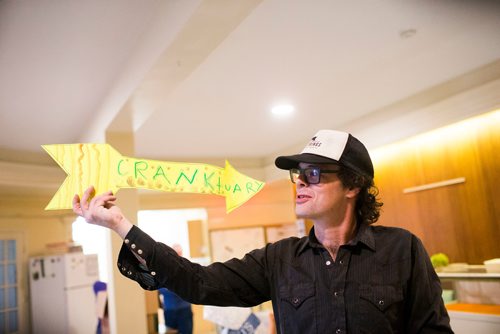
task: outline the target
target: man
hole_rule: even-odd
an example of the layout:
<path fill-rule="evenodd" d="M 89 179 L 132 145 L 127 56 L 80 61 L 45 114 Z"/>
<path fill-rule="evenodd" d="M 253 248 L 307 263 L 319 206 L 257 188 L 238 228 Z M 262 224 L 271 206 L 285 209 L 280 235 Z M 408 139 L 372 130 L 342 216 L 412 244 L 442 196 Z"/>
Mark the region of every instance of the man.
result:
<path fill-rule="evenodd" d="M 118 269 L 126 276 L 136 281 L 145 289 L 151 290 L 166 287 L 191 303 L 250 307 L 271 299 L 278 333 L 451 333 L 448 316 L 442 300 L 440 283 L 420 240 L 407 230 L 371 225 L 378 220 L 381 203 L 376 200 L 377 190 L 373 184 L 374 172 L 372 162 L 364 145 L 350 134 L 331 130 L 320 130 L 299 155 L 277 157 L 275 163 L 278 168 L 289 170 L 292 182 L 296 183 L 296 216 L 313 220 L 314 226 L 307 237 L 285 239 L 250 252 L 242 258 L 203 267 L 180 257 L 171 248 L 156 242 L 126 219 L 114 203 L 116 199 L 110 191 L 90 200 L 94 188 L 87 189 L 81 200 L 76 195 L 73 204 L 74 211 L 89 222 L 111 228 L 124 239 L 118 262 Z"/>
<path fill-rule="evenodd" d="M 164 313 L 165 324 L 167 328 L 176 329 L 179 334 L 192 334 L 193 328 L 193 315 L 191 307 L 191 304 L 185 301 L 173 292 L 165 288 L 161 288 L 158 290 L 159 296 Z M 181 244 L 175 244 L 171 246 L 179 256 L 183 256 Z"/>

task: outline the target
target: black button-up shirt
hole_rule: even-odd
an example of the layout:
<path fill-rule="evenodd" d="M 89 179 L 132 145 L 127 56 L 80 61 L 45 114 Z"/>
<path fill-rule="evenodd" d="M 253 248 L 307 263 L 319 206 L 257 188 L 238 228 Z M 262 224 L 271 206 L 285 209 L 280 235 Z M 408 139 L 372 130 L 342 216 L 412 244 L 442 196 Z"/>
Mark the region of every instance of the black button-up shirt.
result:
<path fill-rule="evenodd" d="M 354 239 L 349 243 L 340 247 L 335 261 L 317 240 L 313 229 L 308 237 L 285 239 L 250 252 L 241 259 L 232 259 L 226 262 L 202 266 L 178 256 L 172 248 L 155 241 L 135 226 L 127 235 L 119 255 L 118 266 L 122 274 L 136 281 L 144 288 L 150 290 L 166 287 L 187 301 L 198 304 L 251 307 L 272 299 L 278 333 L 320 333 L 452 333 L 447 312 L 442 301 L 440 281 L 420 240 L 408 231 L 398 228 L 362 225 Z"/>

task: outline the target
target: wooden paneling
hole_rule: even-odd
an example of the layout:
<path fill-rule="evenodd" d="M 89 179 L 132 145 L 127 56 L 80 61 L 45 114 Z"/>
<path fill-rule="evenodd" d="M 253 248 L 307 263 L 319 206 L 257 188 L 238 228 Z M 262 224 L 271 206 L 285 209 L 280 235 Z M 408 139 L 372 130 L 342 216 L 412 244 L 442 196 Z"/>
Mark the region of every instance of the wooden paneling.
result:
<path fill-rule="evenodd" d="M 380 196 L 384 204 L 382 214 L 378 224 L 403 227 L 409 229 L 422 239 L 429 253 L 443 252 L 449 255 L 451 262 L 482 263 L 484 260 L 500 256 L 500 206 L 497 192 L 500 188 L 500 112 L 496 112 L 484 119 L 461 123 L 372 152 L 376 172 L 375 181 L 380 191 Z M 403 194 L 403 189 L 410 187 L 457 178 L 465 176 L 466 182 L 407 194 Z"/>
<path fill-rule="evenodd" d="M 187 221 L 189 238 L 190 258 L 200 258 L 206 255 L 202 252 L 205 248 L 203 237 L 204 233 L 203 232 L 203 221 L 199 220 Z"/>

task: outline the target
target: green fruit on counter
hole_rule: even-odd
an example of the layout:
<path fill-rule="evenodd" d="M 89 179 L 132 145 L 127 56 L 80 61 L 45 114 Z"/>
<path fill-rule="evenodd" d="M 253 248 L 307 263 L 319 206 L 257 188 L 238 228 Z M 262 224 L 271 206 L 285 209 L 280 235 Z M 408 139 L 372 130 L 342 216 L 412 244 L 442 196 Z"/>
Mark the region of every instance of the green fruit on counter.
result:
<path fill-rule="evenodd" d="M 447 255 L 443 253 L 438 253 L 434 254 L 430 257 L 431 261 L 432 264 L 434 268 L 443 267 L 448 265 L 449 263 L 449 259 Z"/>

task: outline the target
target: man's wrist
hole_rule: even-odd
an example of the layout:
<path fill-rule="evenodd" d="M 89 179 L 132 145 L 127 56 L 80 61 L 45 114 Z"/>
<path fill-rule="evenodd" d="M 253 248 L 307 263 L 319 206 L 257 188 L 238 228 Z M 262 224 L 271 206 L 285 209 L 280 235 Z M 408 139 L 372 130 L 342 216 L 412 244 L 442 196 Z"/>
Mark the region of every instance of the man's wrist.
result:
<path fill-rule="evenodd" d="M 123 217 L 113 230 L 123 239 L 125 239 L 126 236 L 132 228 L 133 224 L 129 221 L 124 217 Z"/>

